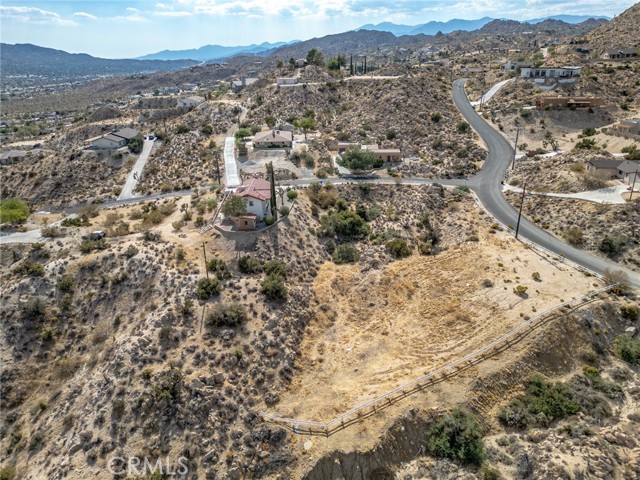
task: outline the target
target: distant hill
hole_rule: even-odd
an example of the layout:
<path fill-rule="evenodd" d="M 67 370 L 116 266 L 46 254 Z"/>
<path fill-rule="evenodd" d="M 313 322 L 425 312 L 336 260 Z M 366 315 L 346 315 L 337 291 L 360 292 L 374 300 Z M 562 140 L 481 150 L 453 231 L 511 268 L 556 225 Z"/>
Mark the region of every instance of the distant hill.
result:
<path fill-rule="evenodd" d="M 146 55 L 138 58 L 138 60 L 183 60 L 187 59 L 201 61 L 218 60 L 241 54 L 246 55 L 252 55 L 262 54 L 282 46 L 296 43 L 297 41 L 291 42 L 281 42 L 271 43 L 265 42 L 259 45 L 255 44 L 244 46 L 232 46 L 230 47 L 218 45 L 206 45 L 196 49 L 178 50 L 165 50 L 155 53 Z"/>
<path fill-rule="evenodd" d="M 604 25 L 599 26 L 588 34 L 587 39 L 593 51 L 600 53 L 607 50 L 621 47 L 624 48 L 636 48 L 640 49 L 640 3 L 636 3 L 628 9 Z"/>
<path fill-rule="evenodd" d="M 488 24 L 497 20 L 502 20 L 510 22 L 530 24 L 538 24 L 547 20 L 554 20 L 561 21 L 568 24 L 578 24 L 591 19 L 600 20 L 607 20 L 610 18 L 601 16 L 596 17 L 572 15 L 558 15 L 527 20 L 520 22 L 514 20 L 496 19 L 485 17 L 474 20 L 469 20 L 453 19 L 446 22 L 432 21 L 424 24 L 413 26 L 398 24 L 386 22 L 375 25 L 371 24 L 364 25 L 356 30 L 372 30 L 389 32 L 397 36 L 422 34 L 429 35 L 434 35 L 439 32 L 448 33 L 456 31 L 473 31 L 478 30 Z"/>
<path fill-rule="evenodd" d="M 73 54 L 60 50 L 42 47 L 30 44 L 9 44 L 1 43 L 0 48 L 2 53 L 0 57 L 0 70 L 3 76 L 30 75 L 57 78 L 65 78 L 110 75 L 127 75 L 137 73 L 178 70 L 199 63 L 189 60 L 171 61 L 123 59 L 119 60 L 93 57 L 87 54 Z"/>

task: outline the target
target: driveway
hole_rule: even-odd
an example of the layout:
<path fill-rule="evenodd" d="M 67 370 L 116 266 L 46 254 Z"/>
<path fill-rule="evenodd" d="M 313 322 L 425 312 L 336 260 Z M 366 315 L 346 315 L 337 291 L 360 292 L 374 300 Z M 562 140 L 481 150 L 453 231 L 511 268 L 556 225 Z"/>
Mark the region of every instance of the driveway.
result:
<path fill-rule="evenodd" d="M 490 88 L 488 92 L 487 92 L 481 96 L 480 100 L 470 102 L 472 106 L 476 106 L 482 103 L 483 104 L 492 98 L 501 88 L 507 84 L 515 81 L 515 78 L 502 81 L 494 85 Z"/>
<path fill-rule="evenodd" d="M 132 193 L 137 186 L 138 182 L 140 179 L 144 168 L 147 162 L 155 140 L 144 140 L 143 147 L 141 152 L 126 180 L 125 185 L 123 186 L 120 194 L 117 200 L 126 200 L 138 197 Z"/>
<path fill-rule="evenodd" d="M 240 179 L 239 179 L 237 163 L 235 157 L 235 137 L 226 137 L 225 140 L 224 154 L 225 170 L 225 183 L 226 187 L 236 187 L 241 185 Z"/>

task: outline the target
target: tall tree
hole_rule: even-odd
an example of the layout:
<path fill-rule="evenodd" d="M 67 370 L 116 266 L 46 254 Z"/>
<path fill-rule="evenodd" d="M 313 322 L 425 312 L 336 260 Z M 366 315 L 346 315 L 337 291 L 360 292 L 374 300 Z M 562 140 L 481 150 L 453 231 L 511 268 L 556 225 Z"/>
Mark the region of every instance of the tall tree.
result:
<path fill-rule="evenodd" d="M 275 222 L 277 219 L 277 213 L 278 215 L 277 206 L 277 202 L 275 186 L 275 175 L 273 165 L 270 161 L 267 165 L 267 172 L 269 176 L 270 184 L 271 202 L 271 213 Z"/>

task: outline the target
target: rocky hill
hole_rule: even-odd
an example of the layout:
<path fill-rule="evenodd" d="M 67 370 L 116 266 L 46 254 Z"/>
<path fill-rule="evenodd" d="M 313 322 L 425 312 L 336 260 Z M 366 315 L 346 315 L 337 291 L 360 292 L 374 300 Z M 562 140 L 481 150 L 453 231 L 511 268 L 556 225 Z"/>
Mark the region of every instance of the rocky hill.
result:
<path fill-rule="evenodd" d="M 640 48 L 640 36 L 638 33 L 638 25 L 640 25 L 640 3 L 636 3 L 606 24 L 595 29 L 587 35 L 587 39 L 593 50 L 597 52 L 603 52 L 610 49 L 619 48 Z"/>

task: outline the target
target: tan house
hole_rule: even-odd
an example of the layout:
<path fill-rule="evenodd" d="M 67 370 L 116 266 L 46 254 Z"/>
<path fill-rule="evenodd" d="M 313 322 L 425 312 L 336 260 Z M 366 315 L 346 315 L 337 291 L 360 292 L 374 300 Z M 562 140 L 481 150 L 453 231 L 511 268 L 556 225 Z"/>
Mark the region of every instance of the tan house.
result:
<path fill-rule="evenodd" d="M 599 97 L 574 97 L 552 96 L 541 96 L 536 98 L 535 102 L 537 108 L 596 108 L 604 106 L 604 100 Z"/>
<path fill-rule="evenodd" d="M 599 159 L 595 159 L 587 162 L 586 166 L 586 170 L 589 172 L 595 173 L 603 177 L 610 178 L 614 178 L 618 176 L 618 167 L 624 161 L 618 160 Z"/>
<path fill-rule="evenodd" d="M 280 130 L 270 130 L 258 133 L 254 136 L 253 143 L 253 148 L 291 148 L 293 141 L 293 133 L 288 131 Z"/>
<path fill-rule="evenodd" d="M 386 163 L 395 163 L 401 161 L 401 151 L 398 149 L 381 149 L 377 147 L 379 146 L 374 144 L 372 145 L 362 145 L 362 150 L 367 150 L 374 154 L 378 159 Z"/>
<path fill-rule="evenodd" d="M 608 50 L 604 53 L 602 58 L 607 59 L 623 59 L 638 58 L 638 48 L 620 48 Z"/>
<path fill-rule="evenodd" d="M 636 118 L 636 119 L 621 120 L 618 124 L 615 125 L 608 131 L 612 134 L 620 136 L 627 138 L 636 138 L 640 139 L 640 119 Z"/>

